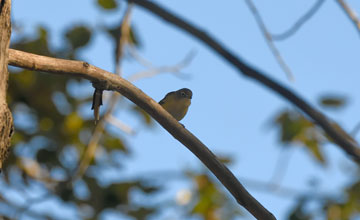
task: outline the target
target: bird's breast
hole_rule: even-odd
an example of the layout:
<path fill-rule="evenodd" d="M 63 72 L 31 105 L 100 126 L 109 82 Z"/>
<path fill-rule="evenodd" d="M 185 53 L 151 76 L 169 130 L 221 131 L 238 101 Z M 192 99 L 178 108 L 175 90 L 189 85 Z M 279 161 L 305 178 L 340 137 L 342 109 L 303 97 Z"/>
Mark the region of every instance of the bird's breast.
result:
<path fill-rule="evenodd" d="M 182 100 L 173 100 L 166 102 L 161 106 L 170 113 L 175 119 L 179 121 L 184 118 L 184 117 L 186 114 L 191 103 L 191 100 L 189 99 L 186 99 Z"/>

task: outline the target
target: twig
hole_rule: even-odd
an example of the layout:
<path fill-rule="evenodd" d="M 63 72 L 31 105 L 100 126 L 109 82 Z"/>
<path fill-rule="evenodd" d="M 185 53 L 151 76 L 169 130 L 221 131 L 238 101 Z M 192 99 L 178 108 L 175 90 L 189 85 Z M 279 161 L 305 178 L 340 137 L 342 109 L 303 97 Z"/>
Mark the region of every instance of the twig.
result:
<path fill-rule="evenodd" d="M 327 192 L 317 192 L 315 193 L 310 190 L 305 191 L 300 189 L 292 188 L 294 187 L 279 186 L 275 188 L 266 181 L 245 177 L 241 177 L 237 177 L 247 188 L 251 188 L 258 191 L 262 191 L 277 196 L 286 198 L 293 197 L 297 198 L 302 196 L 306 196 L 312 199 L 324 199 L 330 197 Z M 162 181 L 164 180 L 169 181 L 188 181 L 187 176 L 182 172 L 178 170 L 157 170 L 155 171 L 151 171 L 141 172 L 134 175 L 126 176 L 122 177 L 122 181 L 131 181 L 141 179 L 146 179 Z M 209 175 L 208 173 L 205 175 Z"/>
<path fill-rule="evenodd" d="M 106 123 L 107 121 L 110 125 L 111 124 L 124 132 L 130 135 L 134 135 L 136 132 L 129 126 L 115 117 L 110 114 L 106 118 L 105 116 Z"/>
<path fill-rule="evenodd" d="M 355 138 L 355 137 L 360 130 L 360 123 L 359 121 L 357 125 L 356 123 L 356 125 L 352 131 L 351 131 L 350 135 Z"/>
<path fill-rule="evenodd" d="M 337 0 L 337 1 L 349 18 L 353 23 L 355 27 L 359 34 L 360 34 L 360 22 L 356 14 L 347 3 L 343 0 Z"/>
<path fill-rule="evenodd" d="M 278 190 L 280 187 L 281 182 L 285 175 L 288 168 L 292 153 L 293 153 L 293 151 L 289 151 L 290 155 L 284 153 L 287 153 L 283 151 L 285 150 L 284 148 L 282 152 L 280 152 L 279 158 L 278 158 L 271 178 L 268 184 L 274 191 Z M 293 149 L 288 149 L 291 150 Z"/>
<path fill-rule="evenodd" d="M 261 16 L 256 7 L 252 1 L 253 0 L 246 0 L 246 2 L 251 11 L 254 16 L 257 23 L 265 39 L 268 46 L 269 46 L 270 50 L 280 66 L 283 70 L 287 76 L 290 81 L 294 81 L 294 76 L 291 70 L 283 58 L 280 52 L 275 45 L 272 39 L 272 37 L 267 28 Z"/>
<path fill-rule="evenodd" d="M 85 62 L 52 58 L 33 54 L 11 49 L 9 49 L 9 65 L 15 66 L 37 71 L 48 72 L 64 75 L 80 77 L 94 82 L 101 83 L 105 89 L 117 91 L 144 110 L 150 115 L 174 137 L 184 145 L 200 159 L 222 183 L 234 197 L 240 205 L 244 206 L 255 218 L 263 220 L 277 219 L 253 197 L 249 193 L 226 166 L 219 161 L 216 157 L 199 139 L 186 129 L 153 99 L 148 96 L 132 84 L 119 76 L 106 71 Z"/>
<path fill-rule="evenodd" d="M 147 68 L 152 68 L 155 66 L 152 63 L 140 55 L 139 54 L 134 47 L 129 47 L 129 50 L 128 50 L 130 54 L 138 63 Z"/>
<path fill-rule="evenodd" d="M 275 41 L 279 41 L 284 40 L 290 37 L 296 33 L 302 26 L 303 25 L 318 11 L 325 1 L 326 0 L 317 0 L 313 6 L 302 16 L 287 30 L 282 33 L 278 34 L 271 34 L 273 40 Z"/>
<path fill-rule="evenodd" d="M 121 61 L 123 56 L 123 52 L 125 47 L 129 40 L 130 32 L 130 24 L 131 14 L 133 6 L 134 5 L 130 3 L 128 5 L 122 21 L 120 27 L 120 33 L 121 33 L 118 40 L 119 40 L 116 46 L 115 66 L 115 73 L 119 75 L 121 75 L 121 68 L 120 70 L 121 65 Z"/>
<path fill-rule="evenodd" d="M 193 58 L 195 54 L 194 51 L 191 51 L 183 60 L 176 64 L 171 66 L 165 66 L 155 67 L 147 62 L 149 66 L 149 70 L 143 71 L 130 76 L 128 79 L 131 82 L 133 82 L 140 79 L 151 77 L 162 72 L 166 72 L 179 73 L 181 69 L 182 69 L 190 63 Z"/>
<path fill-rule="evenodd" d="M 240 58 L 231 52 L 219 42 L 202 30 L 196 27 L 178 16 L 159 6 L 155 3 L 148 0 L 127 0 L 128 2 L 132 2 L 142 7 L 155 15 L 156 15 L 168 22 L 188 33 L 202 42 L 212 49 L 238 70 L 238 73 L 253 79 L 275 92 L 299 108 L 306 114 L 331 137 L 333 141 L 347 153 L 355 162 L 360 163 L 360 150 L 358 144 L 349 140 L 333 126 L 331 121 L 323 114 L 317 110 L 294 92 L 270 78 L 262 71 L 258 70 L 246 63 Z"/>

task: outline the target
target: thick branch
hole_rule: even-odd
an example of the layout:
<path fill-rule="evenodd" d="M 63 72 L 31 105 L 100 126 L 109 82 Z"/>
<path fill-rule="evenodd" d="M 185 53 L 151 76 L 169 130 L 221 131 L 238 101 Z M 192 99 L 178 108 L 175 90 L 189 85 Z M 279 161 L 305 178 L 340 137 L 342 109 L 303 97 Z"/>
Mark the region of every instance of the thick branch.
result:
<path fill-rule="evenodd" d="M 8 49 L 10 41 L 11 29 L 10 14 L 11 4 L 11 0 L 0 0 L 0 170 L 3 162 L 6 159 L 9 147 L 10 147 L 11 138 L 13 131 L 13 124 L 12 115 L 9 109 L 6 101 L 6 97 L 8 76 Z"/>
<path fill-rule="evenodd" d="M 218 41 L 204 31 L 196 27 L 192 24 L 185 20 L 152 2 L 147 0 L 127 0 L 128 2 L 132 2 L 146 9 L 150 12 L 158 16 L 173 25 L 183 30 L 199 40 L 213 50 L 232 65 L 239 71 L 238 73 L 253 79 L 277 93 L 299 108 L 306 114 L 330 136 L 334 142 L 358 163 L 360 163 L 360 150 L 358 144 L 354 142 L 345 135 L 338 131 L 330 120 L 324 115 L 313 107 L 298 95 L 294 92 L 275 81 L 269 77 L 263 72 L 251 66 L 245 62 L 239 57 L 234 54 L 227 49 Z"/>
<path fill-rule="evenodd" d="M 260 204 L 256 199 L 252 197 L 226 166 L 217 160 L 215 155 L 196 137 L 181 125 L 165 110 L 155 101 L 129 82 L 117 75 L 113 74 L 84 62 L 59 59 L 36 55 L 11 49 L 9 51 L 9 65 L 20 67 L 33 70 L 56 73 L 64 75 L 77 76 L 87 79 L 91 81 L 103 84 L 105 89 L 117 91 L 143 109 L 162 125 L 167 131 L 183 144 L 201 160 L 222 183 L 236 199 L 238 203 L 242 205 L 258 219 L 265 220 L 272 220 L 276 218 Z"/>

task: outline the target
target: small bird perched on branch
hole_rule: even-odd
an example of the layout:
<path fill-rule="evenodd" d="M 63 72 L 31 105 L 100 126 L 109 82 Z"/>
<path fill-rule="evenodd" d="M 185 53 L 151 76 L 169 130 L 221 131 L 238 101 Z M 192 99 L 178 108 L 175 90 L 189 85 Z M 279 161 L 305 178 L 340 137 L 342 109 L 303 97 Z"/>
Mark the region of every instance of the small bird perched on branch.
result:
<path fill-rule="evenodd" d="M 192 96 L 192 92 L 190 89 L 184 88 L 176 91 L 170 92 L 158 103 L 162 106 L 162 107 L 172 115 L 175 119 L 179 121 L 183 119 L 186 114 L 191 103 Z"/>

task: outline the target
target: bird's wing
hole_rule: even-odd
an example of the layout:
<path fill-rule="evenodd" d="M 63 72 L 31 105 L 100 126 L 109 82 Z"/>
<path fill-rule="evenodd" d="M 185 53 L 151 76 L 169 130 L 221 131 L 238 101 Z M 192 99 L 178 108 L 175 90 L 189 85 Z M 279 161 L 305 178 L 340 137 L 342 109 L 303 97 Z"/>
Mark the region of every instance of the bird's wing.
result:
<path fill-rule="evenodd" d="M 160 99 L 159 103 L 160 105 L 164 104 L 165 101 L 168 96 L 173 94 L 176 92 L 170 92 L 167 94 L 166 95 L 161 101 Z"/>

